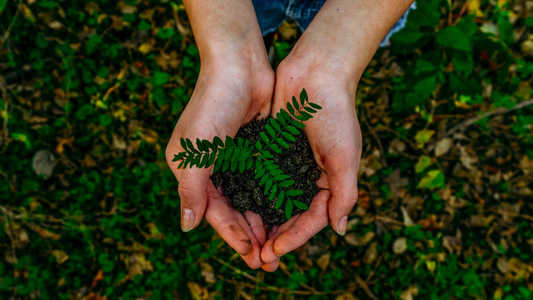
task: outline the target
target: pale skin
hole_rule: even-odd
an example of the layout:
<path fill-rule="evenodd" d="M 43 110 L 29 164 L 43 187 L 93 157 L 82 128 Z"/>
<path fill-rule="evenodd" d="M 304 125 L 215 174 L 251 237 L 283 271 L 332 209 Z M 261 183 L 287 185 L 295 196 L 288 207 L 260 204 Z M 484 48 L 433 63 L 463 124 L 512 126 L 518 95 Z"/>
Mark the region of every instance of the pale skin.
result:
<path fill-rule="evenodd" d="M 270 66 L 251 0 L 218 0 L 208 1 L 184 0 L 200 54 L 201 68 L 197 85 L 190 101 L 175 128 L 166 150 L 167 160 L 179 183 L 178 191 L 181 199 L 181 228 L 187 232 L 198 226 L 203 216 L 227 243 L 254 269 L 262 267 L 266 271 L 276 271 L 280 257 L 301 246 L 328 224 L 340 235 L 345 235 L 348 215 L 357 201 L 357 175 L 361 155 L 362 139 L 354 102 L 358 80 L 385 35 L 414 0 L 328 0 L 299 40 L 289 55 L 279 66 L 275 74 Z M 309 211 L 294 216 L 284 224 L 274 227 L 267 237 L 261 218 L 251 211 L 241 213 L 231 207 L 230 202 L 210 180 L 212 169 L 177 169 L 179 162 L 172 162 L 174 155 L 182 151 L 179 138 L 212 140 L 214 136 L 235 136 L 239 128 L 256 117 L 263 118 L 276 113 L 295 95 L 299 95 L 302 88 L 306 88 L 310 100 L 324 107 L 314 118 L 306 122 L 306 131 L 316 160 L 321 170 L 321 176 L 317 183 L 321 191 L 313 200 Z"/>

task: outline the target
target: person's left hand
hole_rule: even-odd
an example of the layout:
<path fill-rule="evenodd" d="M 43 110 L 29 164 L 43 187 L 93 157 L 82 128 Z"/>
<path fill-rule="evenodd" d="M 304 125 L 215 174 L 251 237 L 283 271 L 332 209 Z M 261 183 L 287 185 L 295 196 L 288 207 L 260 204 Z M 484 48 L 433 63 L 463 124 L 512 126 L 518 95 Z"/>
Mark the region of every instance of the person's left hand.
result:
<path fill-rule="evenodd" d="M 357 176 L 361 155 L 362 137 L 355 109 L 355 93 L 357 82 L 355 76 L 344 76 L 341 66 L 337 66 L 330 61 L 326 62 L 316 57 L 296 58 L 290 54 L 279 66 L 276 73 L 276 83 L 271 115 L 275 115 L 282 108 L 286 109 L 286 104 L 294 96 L 298 97 L 304 87 L 309 95 L 309 101 L 318 104 L 323 108 L 309 120 L 305 122 L 305 130 L 318 165 L 321 170 L 321 178 L 316 182 L 321 190 L 313 200 L 309 210 L 294 216 L 280 227 L 275 227 L 261 251 L 261 258 L 264 263 L 263 270 L 272 272 L 277 269 L 280 257 L 304 244 L 327 225 L 329 220 L 333 229 L 340 235 L 345 235 L 348 215 L 356 202 L 358 194 L 357 185 Z"/>

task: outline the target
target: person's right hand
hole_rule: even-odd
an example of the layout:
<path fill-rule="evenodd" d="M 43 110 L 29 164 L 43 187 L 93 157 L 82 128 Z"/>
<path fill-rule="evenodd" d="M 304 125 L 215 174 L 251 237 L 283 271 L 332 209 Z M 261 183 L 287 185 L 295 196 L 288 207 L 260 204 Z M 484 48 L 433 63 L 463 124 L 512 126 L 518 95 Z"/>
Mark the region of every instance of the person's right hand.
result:
<path fill-rule="evenodd" d="M 260 216 L 249 211 L 243 215 L 228 203 L 228 199 L 221 196 L 210 179 L 213 167 L 199 169 L 195 168 L 177 169 L 180 161 L 172 162 L 175 154 L 184 151 L 180 144 L 180 138 L 188 138 L 194 141 L 198 138 L 212 141 L 215 135 L 224 140 L 227 135 L 234 137 L 240 127 L 257 117 L 262 118 L 269 116 L 275 78 L 274 73 L 265 54 L 264 60 L 246 61 L 236 53 L 236 58 L 225 57 L 206 63 L 202 62 L 202 66 L 196 87 L 190 100 L 175 128 L 166 150 L 166 159 L 179 183 L 178 191 L 181 199 L 181 224 L 183 232 L 187 232 L 198 226 L 205 214 L 205 218 L 228 244 L 239 253 L 251 268 L 259 268 L 263 264 L 260 257 L 261 248 L 266 240 L 266 233 Z"/>

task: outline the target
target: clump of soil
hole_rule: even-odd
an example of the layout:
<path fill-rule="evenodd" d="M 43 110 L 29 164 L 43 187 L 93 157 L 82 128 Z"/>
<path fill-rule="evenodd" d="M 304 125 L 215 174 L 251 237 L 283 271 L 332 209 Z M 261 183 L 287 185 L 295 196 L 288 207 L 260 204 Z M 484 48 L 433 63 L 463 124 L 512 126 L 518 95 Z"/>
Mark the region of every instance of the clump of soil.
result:
<path fill-rule="evenodd" d="M 242 212 L 250 210 L 260 215 L 265 225 L 269 226 L 282 224 L 286 222 L 285 211 L 285 202 L 279 209 L 275 209 L 276 197 L 270 202 L 268 195 L 264 195 L 264 186 L 259 186 L 259 179 L 254 180 L 254 167 L 241 173 L 238 171 L 232 173 L 229 169 L 224 172 L 219 171 L 212 176 L 212 180 L 216 187 L 221 186 L 223 190 L 224 195 L 229 197 L 233 206 L 237 209 Z M 314 158 L 309 142 L 305 134 L 302 130 L 300 135 L 295 135 L 296 141 L 294 142 L 286 141 L 290 144 L 290 149 L 282 148 L 282 153 L 278 154 L 273 151 L 269 151 L 274 157 L 275 162 L 283 172 L 291 177 L 296 183 L 290 187 L 284 189 L 297 189 L 303 191 L 302 195 L 294 196 L 290 199 L 301 201 L 309 206 L 312 200 L 319 190 L 315 182 L 319 177 L 319 170 Z M 251 121 L 240 129 L 235 138 L 242 138 L 250 141 L 253 146 L 260 137 L 259 132 L 266 132 L 267 119 Z M 300 213 L 301 209 L 294 207 L 292 215 Z"/>

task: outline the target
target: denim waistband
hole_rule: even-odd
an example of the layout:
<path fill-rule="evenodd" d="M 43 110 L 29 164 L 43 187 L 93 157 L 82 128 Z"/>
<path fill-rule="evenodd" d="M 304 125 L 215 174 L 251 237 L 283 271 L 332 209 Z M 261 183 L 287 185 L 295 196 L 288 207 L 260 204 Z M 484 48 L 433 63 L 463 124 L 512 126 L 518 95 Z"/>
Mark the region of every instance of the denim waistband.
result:
<path fill-rule="evenodd" d="M 253 3 L 261 31 L 263 36 L 276 31 L 284 21 L 285 19 L 290 18 L 295 20 L 302 32 L 307 28 L 325 2 L 327 0 L 253 0 Z M 389 46 L 389 38 L 395 33 L 404 28 L 407 20 L 407 17 L 411 9 L 416 9 L 416 3 L 413 4 L 396 23 L 389 32 L 381 43 L 380 47 Z"/>

